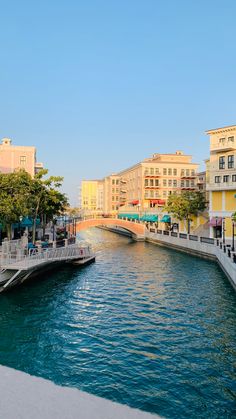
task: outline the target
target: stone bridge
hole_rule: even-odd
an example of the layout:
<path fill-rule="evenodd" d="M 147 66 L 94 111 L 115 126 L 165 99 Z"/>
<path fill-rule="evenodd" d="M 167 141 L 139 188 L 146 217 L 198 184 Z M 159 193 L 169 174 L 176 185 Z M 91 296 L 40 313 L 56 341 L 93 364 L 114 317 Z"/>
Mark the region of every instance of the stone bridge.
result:
<path fill-rule="evenodd" d="M 132 238 L 136 240 L 144 240 L 145 236 L 145 230 L 146 228 L 144 224 L 142 224 L 130 221 L 114 218 L 99 218 L 95 219 L 89 219 L 81 221 L 77 221 L 76 224 L 76 232 L 79 232 L 87 229 L 93 227 L 99 226 L 116 227 L 120 227 L 126 230 L 132 234 Z"/>

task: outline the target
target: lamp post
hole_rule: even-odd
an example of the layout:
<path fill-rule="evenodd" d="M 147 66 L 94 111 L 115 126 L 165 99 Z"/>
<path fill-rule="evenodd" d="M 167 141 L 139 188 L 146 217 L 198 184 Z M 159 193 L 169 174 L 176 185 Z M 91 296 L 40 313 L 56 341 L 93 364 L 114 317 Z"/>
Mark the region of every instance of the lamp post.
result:
<path fill-rule="evenodd" d="M 232 249 L 233 253 L 235 249 L 234 243 L 234 239 L 235 233 L 234 235 L 235 229 L 235 223 L 236 219 L 234 215 L 233 214 L 231 218 L 232 220 Z"/>
<path fill-rule="evenodd" d="M 216 229 L 216 233 L 215 238 L 217 238 L 217 234 L 218 220 L 218 216 L 215 217 L 216 222 L 215 225 Z"/>
<path fill-rule="evenodd" d="M 222 230 L 223 244 L 225 244 L 225 220 L 226 219 L 222 218 Z"/>

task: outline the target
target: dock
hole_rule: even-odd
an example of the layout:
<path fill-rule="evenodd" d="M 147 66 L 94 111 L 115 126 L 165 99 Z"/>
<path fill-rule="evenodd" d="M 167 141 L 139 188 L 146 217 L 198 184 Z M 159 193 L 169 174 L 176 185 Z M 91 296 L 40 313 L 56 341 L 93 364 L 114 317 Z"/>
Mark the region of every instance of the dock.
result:
<path fill-rule="evenodd" d="M 38 275 L 44 271 L 53 269 L 66 264 L 84 265 L 95 261 L 95 256 L 91 249 L 88 245 L 82 244 L 73 240 L 72 241 L 65 239 L 60 247 L 58 247 L 56 242 L 51 243 L 51 246 L 47 248 L 43 248 L 40 244 L 35 248 L 27 250 L 24 246 L 21 240 L 5 241 L 2 245 L 0 260 L 0 293 L 14 286 L 23 282 L 30 277 Z"/>

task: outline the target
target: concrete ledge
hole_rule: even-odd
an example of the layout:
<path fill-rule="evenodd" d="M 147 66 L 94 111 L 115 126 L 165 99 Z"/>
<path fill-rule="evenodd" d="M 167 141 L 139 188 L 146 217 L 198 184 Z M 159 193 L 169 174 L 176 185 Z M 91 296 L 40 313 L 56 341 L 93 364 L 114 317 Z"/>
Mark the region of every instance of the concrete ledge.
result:
<path fill-rule="evenodd" d="M 199 251 L 194 249 L 183 247 L 182 246 L 170 243 L 167 243 L 157 239 L 149 238 L 147 236 L 146 240 L 147 242 L 151 242 L 152 243 L 157 244 L 160 246 L 168 248 L 171 248 L 175 250 L 180 251 L 184 253 L 190 254 L 194 256 L 211 260 L 217 261 L 217 260 L 216 256 L 209 253 Z"/>
<path fill-rule="evenodd" d="M 60 387 L 49 381 L 41 378 L 31 376 L 25 373 L 4 366 L 0 366 L 0 418 L 5 419 L 101 419 L 143 419 L 160 418 L 159 416 L 144 412 L 136 409 L 132 409 L 127 406 L 123 405 L 80 391 L 76 388 Z"/>

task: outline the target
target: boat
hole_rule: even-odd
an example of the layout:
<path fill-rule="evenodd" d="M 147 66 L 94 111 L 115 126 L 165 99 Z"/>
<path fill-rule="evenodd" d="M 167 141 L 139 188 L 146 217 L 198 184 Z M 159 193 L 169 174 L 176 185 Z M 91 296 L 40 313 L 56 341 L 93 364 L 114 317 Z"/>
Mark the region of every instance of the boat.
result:
<path fill-rule="evenodd" d="M 38 242 L 36 247 L 31 248 L 25 247 L 25 243 L 21 240 L 4 241 L 1 248 L 0 263 L 0 292 L 3 292 L 13 287 L 22 283 L 28 279 L 34 277 L 39 276 L 40 273 L 50 270 L 58 268 L 64 265 L 69 264 L 80 266 L 86 265 L 95 261 L 95 255 L 88 244 L 77 242 L 73 237 L 73 240 L 68 239 L 64 239 L 63 244 L 55 242 L 49 243 L 48 247 L 42 246 Z"/>

